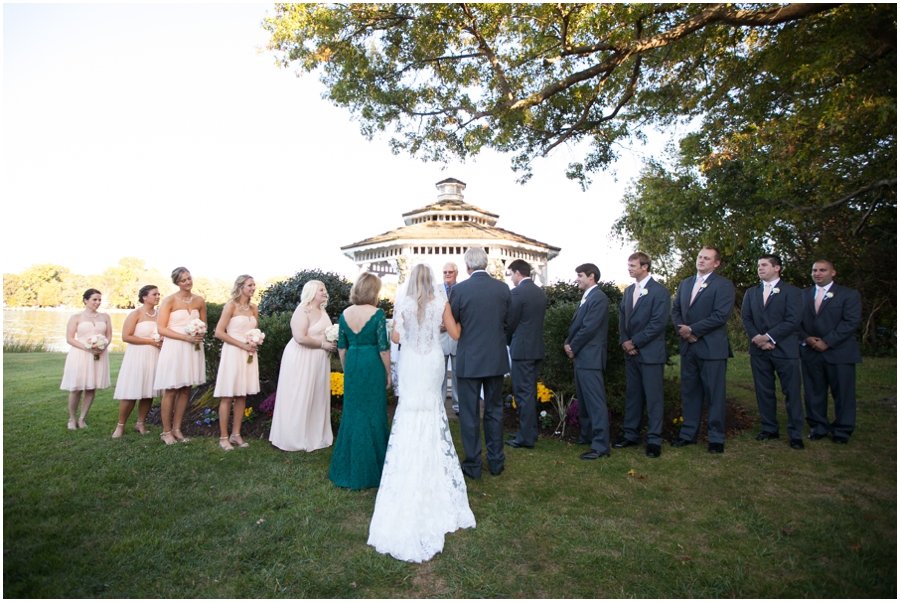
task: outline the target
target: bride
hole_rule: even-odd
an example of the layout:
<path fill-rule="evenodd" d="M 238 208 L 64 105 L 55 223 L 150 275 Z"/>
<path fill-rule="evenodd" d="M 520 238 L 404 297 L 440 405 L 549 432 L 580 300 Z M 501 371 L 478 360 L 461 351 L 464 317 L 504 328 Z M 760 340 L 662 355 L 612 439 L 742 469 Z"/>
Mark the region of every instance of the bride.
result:
<path fill-rule="evenodd" d="M 453 339 L 459 339 L 460 327 L 453 319 L 443 286 L 437 285 L 430 266 L 418 263 L 411 271 L 407 291 L 398 293 L 394 313 L 393 343 L 401 343 L 398 365 L 399 385 L 399 400 L 392 427 L 367 543 L 380 552 L 408 562 L 425 562 L 443 549 L 445 534 L 461 528 L 475 528 L 475 518 L 469 507 L 464 479 L 450 433 L 444 405 L 445 364 L 439 337 L 441 321 Z"/>

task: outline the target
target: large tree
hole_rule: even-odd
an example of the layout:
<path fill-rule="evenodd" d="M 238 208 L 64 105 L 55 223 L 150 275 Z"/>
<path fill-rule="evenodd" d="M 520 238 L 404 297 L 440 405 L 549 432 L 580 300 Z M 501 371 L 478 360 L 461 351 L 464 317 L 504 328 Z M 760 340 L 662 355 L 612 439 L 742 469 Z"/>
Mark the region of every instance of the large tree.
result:
<path fill-rule="evenodd" d="M 831 16 L 837 5 L 829 4 L 475 4 L 410 4 L 378 3 L 337 5 L 309 4 L 276 4 L 276 15 L 263 21 L 271 36 L 269 46 L 284 66 L 296 64 L 301 71 L 318 71 L 327 87 L 327 97 L 337 105 L 350 109 L 367 137 L 392 127 L 397 135 L 390 141 L 393 149 L 436 161 L 473 156 L 485 147 L 516 154 L 512 164 L 528 179 L 532 160 L 563 143 L 589 142 L 590 148 L 583 160 L 570 164 L 569 175 L 586 183 L 590 172 L 607 167 L 616 157 L 616 148 L 647 125 L 703 113 L 721 88 L 722 70 L 783 24 L 800 23 L 801 28 Z"/>

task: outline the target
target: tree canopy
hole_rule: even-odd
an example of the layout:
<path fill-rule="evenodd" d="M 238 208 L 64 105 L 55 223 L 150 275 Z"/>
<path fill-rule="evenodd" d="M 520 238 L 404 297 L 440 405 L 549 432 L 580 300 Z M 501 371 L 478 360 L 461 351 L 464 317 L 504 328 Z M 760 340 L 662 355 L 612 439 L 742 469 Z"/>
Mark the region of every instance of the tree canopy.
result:
<path fill-rule="evenodd" d="M 617 146 L 640 134 L 645 126 L 701 114 L 754 81 L 729 76 L 761 47 L 771 46 L 786 23 L 805 29 L 837 13 L 835 4 L 534 4 L 416 4 L 375 3 L 336 5 L 314 4 L 276 4 L 276 14 L 263 22 L 271 34 L 269 45 L 283 66 L 296 64 L 301 72 L 319 71 L 330 101 L 351 111 L 368 137 L 392 127 L 397 134 L 391 141 L 393 150 L 436 161 L 475 156 L 484 148 L 514 153 L 513 166 L 527 181 L 533 160 L 563 143 L 590 142 L 587 155 L 569 166 L 569 176 L 587 183 L 591 172 L 608 167 L 617 157 Z"/>

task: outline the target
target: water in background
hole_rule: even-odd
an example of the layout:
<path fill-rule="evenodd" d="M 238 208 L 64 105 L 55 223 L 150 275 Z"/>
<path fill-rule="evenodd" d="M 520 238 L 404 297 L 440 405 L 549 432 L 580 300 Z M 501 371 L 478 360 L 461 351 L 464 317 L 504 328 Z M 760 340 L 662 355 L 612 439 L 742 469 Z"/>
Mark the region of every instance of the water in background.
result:
<path fill-rule="evenodd" d="M 17 309 L 3 308 L 3 336 L 25 342 L 30 341 L 37 342 L 44 341 L 52 352 L 68 352 L 69 346 L 66 340 L 66 327 L 71 316 L 79 311 L 72 309 L 57 309 L 53 308 L 45 309 Z M 111 351 L 124 351 L 125 346 L 121 337 L 121 330 L 126 317 L 131 310 L 105 310 L 112 320 L 113 338 L 111 342 Z"/>

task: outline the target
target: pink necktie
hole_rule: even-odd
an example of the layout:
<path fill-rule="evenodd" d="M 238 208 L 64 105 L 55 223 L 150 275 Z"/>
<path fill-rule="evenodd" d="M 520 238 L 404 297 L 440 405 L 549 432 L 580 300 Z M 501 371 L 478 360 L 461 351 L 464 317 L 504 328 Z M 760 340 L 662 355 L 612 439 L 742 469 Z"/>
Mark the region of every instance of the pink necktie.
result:
<path fill-rule="evenodd" d="M 769 299 L 770 293 L 772 286 L 770 283 L 765 283 L 764 296 L 764 306 L 766 305 Z"/>
<path fill-rule="evenodd" d="M 818 313 L 820 309 L 821 304 L 824 298 L 824 289 L 820 287 L 817 290 L 817 294 L 815 300 L 815 312 Z"/>
<path fill-rule="evenodd" d="M 641 287 L 636 284 L 635 283 L 635 287 L 633 295 L 633 307 L 635 306 L 640 296 Z"/>
<path fill-rule="evenodd" d="M 696 297 L 701 288 L 702 282 L 701 278 L 697 277 L 692 293 L 691 299 L 690 300 L 690 304 L 694 304 L 693 303 Z"/>

